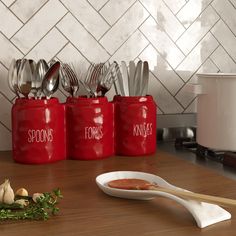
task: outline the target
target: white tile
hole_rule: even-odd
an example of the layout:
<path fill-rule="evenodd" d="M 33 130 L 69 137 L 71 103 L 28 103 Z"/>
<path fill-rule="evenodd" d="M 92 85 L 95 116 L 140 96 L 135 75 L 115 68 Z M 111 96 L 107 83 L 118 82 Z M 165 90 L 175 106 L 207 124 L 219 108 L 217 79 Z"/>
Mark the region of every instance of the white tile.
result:
<path fill-rule="evenodd" d="M 10 8 L 12 12 L 14 12 L 16 16 L 24 22 L 24 23 L 32 17 L 42 6 L 48 0 L 17 0 Z"/>
<path fill-rule="evenodd" d="M 169 36 L 175 41 L 184 31 L 185 29 L 175 16 L 170 10 L 164 3 L 163 1 L 149 0 L 141 0 L 141 1 L 157 22 L 159 26 L 160 27 L 165 31 L 166 31 Z"/>
<path fill-rule="evenodd" d="M 7 68 L 9 67 L 11 62 L 13 58 L 22 58 L 23 56 L 23 55 L 9 40 L 0 33 L 0 60 Z"/>
<path fill-rule="evenodd" d="M 99 39 L 109 28 L 109 26 L 103 18 L 98 14 L 96 10 L 92 9 L 94 8 L 85 0 L 73 1 L 75 0 L 61 0 L 62 2 L 69 10 L 78 20 L 96 39 Z"/>
<path fill-rule="evenodd" d="M 184 59 L 184 55 L 177 47 L 164 31 L 162 29 L 159 25 L 157 25 L 155 20 L 151 17 L 149 17 L 140 28 L 141 32 L 147 37 L 154 47 L 155 47 L 165 60 L 167 60 L 170 65 L 174 68 Z"/>
<path fill-rule="evenodd" d="M 180 10 L 176 16 L 177 16 L 180 21 L 186 28 L 190 26 L 192 23 L 201 13 L 210 3 L 213 0 L 189 0 L 184 7 Z"/>
<path fill-rule="evenodd" d="M 11 129 L 11 111 L 12 105 L 0 92 L 0 100 L 1 108 L 0 117 L 0 121 L 9 129 Z"/>
<path fill-rule="evenodd" d="M 87 68 L 90 64 L 88 60 L 70 43 L 64 47 L 61 51 L 61 52 L 57 54 L 57 58 L 62 61 L 67 63 L 71 63 L 72 62 L 77 63 L 77 64 Z"/>
<path fill-rule="evenodd" d="M 109 24 L 113 25 L 125 12 L 135 1 L 136 0 L 109 0 L 100 11 L 100 14 L 106 19 Z"/>
<path fill-rule="evenodd" d="M 214 27 L 211 31 L 220 43 L 231 57 L 236 61 L 236 47 L 232 45 L 236 45 L 236 38 L 230 30 L 222 20 L 220 20 Z"/>
<path fill-rule="evenodd" d="M 110 1 L 108 0 L 88 0 L 90 3 L 97 11 L 102 8 L 102 6 L 106 4 L 106 2 Z"/>
<path fill-rule="evenodd" d="M 98 62 L 105 61 L 109 58 L 109 54 L 101 46 L 84 28 L 71 14 L 67 14 L 58 24 L 57 26 L 59 29 L 83 55 L 86 55 L 86 58 L 91 61 Z"/>
<path fill-rule="evenodd" d="M 5 67 L 0 64 L 0 91 L 7 97 L 8 97 L 9 100 L 12 100 L 13 99 L 15 95 L 10 89 L 8 83 L 8 71 Z"/>
<path fill-rule="evenodd" d="M 22 51 L 26 53 L 48 32 L 66 13 L 67 11 L 65 7 L 57 0 L 51 0 L 38 12 L 32 17 L 30 21 L 28 21 L 16 35 L 12 38 L 12 42 Z"/>
<path fill-rule="evenodd" d="M 192 93 L 187 90 L 188 85 L 187 84 L 190 83 L 197 83 L 197 78 L 196 74 L 192 76 L 192 77 L 185 86 L 180 90 L 176 96 L 176 98 L 186 109 L 194 99 L 196 96 L 196 94 Z M 196 73 L 214 73 L 218 72 L 218 69 L 213 62 L 209 59 L 208 58 L 205 62 L 199 69 Z"/>
<path fill-rule="evenodd" d="M 149 43 L 148 41 L 138 29 L 126 42 L 122 45 L 110 59 L 110 61 L 114 61 L 114 60 L 119 62 L 123 60 L 124 61 L 129 62 L 130 60 L 134 60 L 140 53 L 148 44 Z"/>
<path fill-rule="evenodd" d="M 186 1 L 184 0 L 164 0 L 164 1 L 174 14 L 176 14 L 186 3 Z"/>
<path fill-rule="evenodd" d="M 228 0 L 217 0 L 213 1 L 212 5 L 216 10 L 217 12 L 220 16 L 233 32 L 236 36 L 236 10 Z"/>
<path fill-rule="evenodd" d="M 131 36 L 133 32 L 137 29 L 148 16 L 148 13 L 144 8 L 139 2 L 136 2 L 124 15 L 101 39 L 100 42 L 107 51 L 111 54 L 113 54 L 121 45 L 121 44 L 127 40 L 129 36 Z"/>
<path fill-rule="evenodd" d="M 217 66 L 220 70 L 221 72 L 230 73 L 235 73 L 236 71 L 236 64 L 223 48 L 221 45 L 220 47 L 218 47 L 210 57 L 212 60 Z"/>
<path fill-rule="evenodd" d="M 148 94 L 152 95 L 157 105 L 165 114 L 169 114 L 182 113 L 183 109 L 180 105 L 174 98 L 152 74 L 150 72 L 149 79 Z"/>
<path fill-rule="evenodd" d="M 10 149 L 12 149 L 12 145 L 11 132 L 7 129 L 1 124 L 0 125 L 0 151 L 12 150 Z"/>
<path fill-rule="evenodd" d="M 187 55 L 195 46 L 213 26 L 217 21 L 219 17 L 210 5 L 196 20 L 185 32 L 176 42 L 176 43 L 185 54 Z"/>
<path fill-rule="evenodd" d="M 2 2 L 8 7 L 16 0 L 1 0 L 1 2 Z"/>
<path fill-rule="evenodd" d="M 177 68 L 176 71 L 184 81 L 187 81 L 194 73 L 204 62 L 218 46 L 219 45 L 216 39 L 209 33 L 200 41 L 200 42 L 191 52 L 183 61 Z"/>
<path fill-rule="evenodd" d="M 38 60 L 43 58 L 47 61 L 48 61 L 56 55 L 65 45 L 68 41 L 56 28 L 53 28 L 34 48 L 26 55 L 27 58 L 31 58 L 37 61 Z"/>
<path fill-rule="evenodd" d="M 184 83 L 181 79 L 173 70 L 169 65 L 160 55 L 155 49 L 153 46 L 149 45 L 140 55 L 139 58 L 144 61 L 147 60 L 149 64 L 149 68 L 152 72 L 164 85 L 169 91 L 172 95 L 175 95 L 178 90 L 182 87 Z"/>
<path fill-rule="evenodd" d="M 1 1 L 0 4 L 0 32 L 2 32 L 5 36 L 9 38 L 13 36 L 17 31 L 18 30 L 22 27 L 23 23 L 18 19 L 17 18 Z"/>

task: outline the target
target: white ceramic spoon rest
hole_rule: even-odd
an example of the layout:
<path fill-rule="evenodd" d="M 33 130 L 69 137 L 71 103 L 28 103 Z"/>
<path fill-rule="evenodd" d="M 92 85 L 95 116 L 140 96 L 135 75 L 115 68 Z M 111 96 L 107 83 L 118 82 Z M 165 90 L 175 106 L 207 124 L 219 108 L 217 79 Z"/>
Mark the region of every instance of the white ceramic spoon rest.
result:
<path fill-rule="evenodd" d="M 196 221 L 198 226 L 202 228 L 231 218 L 231 214 L 222 208 L 217 205 L 200 202 L 189 200 L 185 200 L 176 196 L 172 194 L 166 193 L 160 191 L 144 190 L 127 190 L 111 188 L 106 184 L 110 181 L 118 179 L 142 179 L 156 184 L 161 187 L 178 190 L 187 191 L 187 190 L 179 188 L 175 186 L 170 184 L 159 176 L 147 173 L 142 172 L 126 171 L 116 171 L 114 172 L 105 173 L 100 175 L 96 177 L 96 182 L 98 186 L 103 192 L 107 194 L 115 197 L 132 199 L 145 200 L 150 200 L 158 196 L 166 197 L 171 199 L 177 202 L 182 205 L 192 214 Z"/>

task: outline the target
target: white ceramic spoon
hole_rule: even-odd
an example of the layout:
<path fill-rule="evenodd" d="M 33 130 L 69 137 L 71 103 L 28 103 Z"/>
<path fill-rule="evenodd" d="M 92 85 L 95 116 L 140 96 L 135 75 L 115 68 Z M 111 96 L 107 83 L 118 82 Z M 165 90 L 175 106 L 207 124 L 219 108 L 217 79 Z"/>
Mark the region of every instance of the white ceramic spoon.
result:
<path fill-rule="evenodd" d="M 107 185 L 108 182 L 113 180 L 120 179 L 142 179 L 156 184 L 161 187 L 178 190 L 187 191 L 187 190 L 179 188 L 175 186 L 170 184 L 159 176 L 147 173 L 142 172 L 126 171 L 116 171 L 102 174 L 96 177 L 96 181 L 97 185 L 103 192 L 107 194 L 115 197 L 132 199 L 145 200 L 150 200 L 158 196 L 166 197 L 171 199 L 177 202 L 182 205 L 192 214 L 196 221 L 198 226 L 201 228 L 226 220 L 231 218 L 231 214 L 222 208 L 217 205 L 201 202 L 186 200 L 183 199 L 171 194 L 159 191 L 145 190 L 127 190 L 112 188 Z"/>

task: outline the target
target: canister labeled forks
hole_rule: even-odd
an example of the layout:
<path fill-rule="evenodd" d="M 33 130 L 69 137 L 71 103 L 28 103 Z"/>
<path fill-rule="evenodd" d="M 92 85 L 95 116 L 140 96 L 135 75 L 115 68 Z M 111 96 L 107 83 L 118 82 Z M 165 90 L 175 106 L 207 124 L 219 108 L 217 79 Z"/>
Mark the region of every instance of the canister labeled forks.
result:
<path fill-rule="evenodd" d="M 154 153 L 156 149 L 156 105 L 152 97 L 153 96 L 114 96 L 115 112 L 115 153 L 118 155 L 137 156 L 144 155 L 148 155 Z"/>
<path fill-rule="evenodd" d="M 109 157 L 114 154 L 114 121 L 113 117 L 114 111 L 113 104 L 109 102 L 106 97 L 89 98 L 85 97 L 80 97 L 76 98 L 71 98 L 67 100 L 67 113 L 67 132 L 68 146 L 67 150 L 69 159 L 87 160 L 100 159 Z"/>
<path fill-rule="evenodd" d="M 66 140 L 65 107 L 64 105 L 60 104 L 57 98 L 45 99 L 34 99 L 18 98 L 12 108 L 12 136 L 13 154 L 13 158 L 16 162 L 28 164 L 41 164 L 53 162 L 66 159 Z"/>

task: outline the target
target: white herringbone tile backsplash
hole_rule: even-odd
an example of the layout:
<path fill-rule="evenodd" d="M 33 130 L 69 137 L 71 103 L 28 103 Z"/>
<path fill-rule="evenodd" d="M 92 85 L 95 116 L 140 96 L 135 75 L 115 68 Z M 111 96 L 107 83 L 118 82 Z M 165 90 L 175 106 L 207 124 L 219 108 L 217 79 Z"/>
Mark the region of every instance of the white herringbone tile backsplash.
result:
<path fill-rule="evenodd" d="M 0 0 L 0 145 L 0 150 L 11 149 L 11 108 L 15 98 L 13 93 L 9 90 L 7 80 L 8 69 L 12 58 L 31 58 L 37 60 L 44 57 L 47 61 L 53 58 L 66 62 L 76 62 L 78 66 L 87 68 L 90 62 L 113 61 L 148 60 L 150 67 L 150 77 L 149 92 L 155 99 L 158 105 L 158 114 L 173 114 L 192 113 L 196 112 L 195 104 L 196 100 L 194 96 L 185 92 L 185 83 L 196 81 L 196 72 L 236 72 L 236 0 L 230 0 Z M 62 91 L 58 91 L 57 96 L 64 102 L 65 96 Z M 112 97 L 115 92 L 111 91 L 109 96 Z"/>

